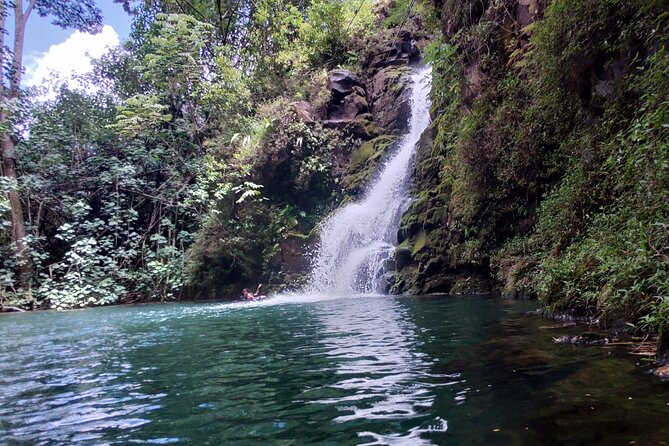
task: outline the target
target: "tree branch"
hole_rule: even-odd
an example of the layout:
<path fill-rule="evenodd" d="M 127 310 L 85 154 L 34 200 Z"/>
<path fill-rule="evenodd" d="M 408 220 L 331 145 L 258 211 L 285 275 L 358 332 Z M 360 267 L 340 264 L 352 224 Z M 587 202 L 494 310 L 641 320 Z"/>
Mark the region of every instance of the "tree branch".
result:
<path fill-rule="evenodd" d="M 24 14 L 24 22 L 27 20 L 34 8 L 36 4 L 37 0 L 30 0 L 30 2 Z"/>
<path fill-rule="evenodd" d="M 0 312 L 7 312 L 11 311 L 18 312 L 25 312 L 27 311 L 19 307 L 11 306 L 0 305 Z"/>

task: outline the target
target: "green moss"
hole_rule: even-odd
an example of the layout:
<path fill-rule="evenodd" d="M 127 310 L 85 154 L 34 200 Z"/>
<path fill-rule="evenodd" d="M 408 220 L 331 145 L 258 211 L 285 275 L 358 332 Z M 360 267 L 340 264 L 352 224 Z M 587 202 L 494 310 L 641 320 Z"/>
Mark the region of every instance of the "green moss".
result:
<path fill-rule="evenodd" d="M 412 255 L 415 255 L 420 252 L 425 248 L 427 242 L 427 238 L 425 230 L 421 229 L 415 238 L 412 249 Z"/>
<path fill-rule="evenodd" d="M 376 172 L 381 159 L 393 145 L 396 137 L 388 135 L 383 135 L 366 142 L 359 147 L 351 154 L 348 169 L 348 173 L 344 178 L 342 184 L 347 191 L 354 194 L 360 191 L 371 179 Z"/>
<path fill-rule="evenodd" d="M 349 170 L 354 171 L 361 170 L 368 161 L 375 153 L 375 145 L 373 140 L 367 142 L 363 144 L 356 150 L 352 154 L 350 158 L 349 166 Z"/>
<path fill-rule="evenodd" d="M 419 224 L 423 229 L 406 242 L 411 247 L 416 268 L 405 268 L 402 275 L 405 288 L 436 289 L 448 283 L 448 275 L 465 277 L 467 268 L 491 269 L 507 294 L 535 294 L 554 311 L 603 317 L 605 321 L 626 320 L 644 329 L 669 327 L 669 208 L 669 146 L 669 107 L 665 101 L 669 93 L 669 34 L 661 1 L 647 0 L 554 0 L 544 3 L 543 20 L 521 30 L 513 20 L 518 18 L 489 2 L 487 6 L 475 0 L 446 0 L 441 9 L 444 38 L 426 50 L 433 65 L 432 144 L 420 149 L 416 162 L 416 199 L 402 218 L 401 231 L 407 235 Z M 476 289 L 463 279 L 452 279 L 452 292 Z"/>
<path fill-rule="evenodd" d="M 373 139 L 361 145 L 357 150 L 352 153 L 350 160 L 349 170 L 353 171 L 361 169 L 377 163 L 380 159 L 392 145 L 395 141 L 395 137 L 388 135 L 384 135 Z"/>
<path fill-rule="evenodd" d="M 376 123 L 372 121 L 366 121 L 364 127 L 365 134 L 369 137 L 375 138 L 384 133 L 384 129 L 381 127 Z"/>
<path fill-rule="evenodd" d="M 449 291 L 450 294 L 479 294 L 489 292 L 489 287 L 488 280 L 483 277 L 475 275 L 470 275 L 457 278 L 451 287 Z"/>

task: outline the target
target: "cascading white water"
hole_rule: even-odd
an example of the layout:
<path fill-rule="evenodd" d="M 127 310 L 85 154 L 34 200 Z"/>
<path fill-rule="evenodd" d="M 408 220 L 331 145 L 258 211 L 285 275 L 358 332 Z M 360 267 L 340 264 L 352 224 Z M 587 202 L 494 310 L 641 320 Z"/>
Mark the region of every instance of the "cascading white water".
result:
<path fill-rule="evenodd" d="M 362 200 L 348 204 L 335 212 L 322 226 L 318 251 L 315 257 L 307 290 L 311 293 L 327 294 L 380 293 L 381 276 L 385 273 L 387 261 L 394 253 L 397 230 L 401 216 L 410 202 L 409 183 L 413 157 L 420 137 L 429 124 L 429 113 L 430 67 L 424 67 L 415 71 L 411 78 L 412 89 L 411 102 L 411 113 L 408 132 L 402 137 L 395 152 L 380 169 L 377 178 L 368 188 Z"/>

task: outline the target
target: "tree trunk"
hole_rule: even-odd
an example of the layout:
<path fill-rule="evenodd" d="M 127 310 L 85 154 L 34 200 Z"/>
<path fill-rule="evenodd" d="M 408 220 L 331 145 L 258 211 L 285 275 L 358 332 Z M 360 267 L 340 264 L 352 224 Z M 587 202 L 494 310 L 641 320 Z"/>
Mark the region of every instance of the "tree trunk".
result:
<path fill-rule="evenodd" d="M 32 272 L 32 262 L 30 256 L 28 247 L 25 242 L 25 224 L 21 199 L 17 188 L 13 188 L 7 195 L 10 202 L 11 210 L 12 236 L 17 249 L 17 255 L 19 263 L 19 285 L 25 291 L 27 300 L 32 307 L 33 300 L 31 284 Z M 14 143 L 9 134 L 5 133 L 2 137 L 2 175 L 16 181 L 17 177 L 16 172 L 16 164 Z M 0 119 L 0 124 L 5 124 L 6 118 L 2 112 Z"/>
<path fill-rule="evenodd" d="M 17 249 L 17 255 L 19 263 L 19 285 L 24 290 L 27 300 L 32 308 L 34 302 L 31 284 L 33 270 L 29 250 L 25 240 L 25 223 L 21 198 L 17 187 L 14 187 L 7 195 L 10 202 L 11 212 L 12 236 Z M 9 74 L 9 89 L 1 88 L 2 98 L 7 101 L 15 101 L 19 96 L 22 68 L 22 58 L 25 28 L 26 21 L 35 4 L 35 0 L 30 0 L 28 8 L 24 13 L 22 0 L 16 0 L 14 13 L 15 19 L 14 52 Z M 9 178 L 16 184 L 17 176 L 15 145 L 10 135 L 8 117 L 3 109 L 0 113 L 0 127 L 5 130 L 1 137 L 2 161 L 1 171 L 2 175 Z M 5 15 L 4 2 L 2 2 L 2 28 L 4 32 Z M 7 59 L 3 49 L 2 64 Z M 4 49 L 4 34 L 1 42 Z M 4 74 L 0 70 L 0 75 Z"/>

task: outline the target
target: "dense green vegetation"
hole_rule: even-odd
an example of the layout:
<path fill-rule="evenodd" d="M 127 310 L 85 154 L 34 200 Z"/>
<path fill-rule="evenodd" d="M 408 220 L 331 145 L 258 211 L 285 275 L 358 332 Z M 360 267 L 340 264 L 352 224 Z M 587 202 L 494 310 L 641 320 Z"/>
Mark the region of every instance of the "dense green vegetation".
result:
<path fill-rule="evenodd" d="M 429 49 L 435 72 L 433 145 L 422 153 L 417 169 L 418 198 L 404 219 L 405 247 L 413 253 L 414 265 L 401 272 L 397 287 L 415 292 L 488 290 L 491 275 L 504 293 L 537 295 L 550 312 L 602 318 L 610 326 L 626 322 L 640 328 L 660 329 L 669 326 L 669 133 L 667 33 L 669 10 L 665 2 L 650 0 L 624 1 L 615 0 L 491 1 L 446 0 L 434 2 L 444 36 Z"/>
<path fill-rule="evenodd" d="M 17 64 L 8 75 L 2 110 L 2 129 L 11 148 L 0 176 L 0 307 L 67 308 L 144 300 L 177 298 L 187 289 L 192 296 L 229 297 L 241 281 L 261 278 L 282 237 L 292 231 L 309 231 L 340 191 L 333 152 L 351 149 L 348 137 L 336 129 L 324 129 L 320 124 L 306 125 L 291 104 L 302 98 L 317 106 L 326 102 L 325 69 L 338 65 L 356 66 L 354 47 L 359 48 L 372 28 L 371 4 L 348 1 L 288 2 L 273 0 L 231 2 L 217 1 L 168 1 L 122 2 L 134 19 L 131 38 L 97 62 L 95 72 L 80 81 L 96 88 L 74 89 L 62 80 L 36 90 L 20 90 L 21 53 L 6 51 L 4 65 Z M 58 2 L 37 1 L 37 12 L 51 16 L 58 25 L 95 31 L 100 25 L 100 12 L 93 2 L 85 2 L 70 17 Z M 4 8 L 29 19 L 31 5 L 2 2 Z"/>
<path fill-rule="evenodd" d="M 600 318 L 607 324 L 647 330 L 669 329 L 669 58 L 667 54 L 669 9 L 662 0 L 452 0 L 379 2 L 346 0 L 282 1 L 120 1 L 133 15 L 133 32 L 128 41 L 97 62 L 95 72 L 83 80 L 98 89 L 81 91 L 55 81 L 45 101 L 43 90 L 21 90 L 16 57 L 5 60 L 2 113 L 3 175 L 0 179 L 0 304 L 4 306 L 60 308 L 178 297 L 229 297 L 240 284 L 257 278 L 281 282 L 275 262 L 284 239 L 308 240 L 316 223 L 344 197 L 359 192 L 394 139 L 391 128 L 379 127 L 384 111 L 372 116 L 367 101 L 375 81 L 398 97 L 406 80 L 407 67 L 390 59 L 391 43 L 411 41 L 419 31 L 436 37 L 423 54 L 433 65 L 433 124 L 420 149 L 415 171 L 415 200 L 403 218 L 397 255 L 401 267 L 391 288 L 397 292 L 470 292 L 496 289 L 508 295 L 536 295 L 550 312 Z M 355 104 L 360 110 L 352 131 L 327 121 L 327 70 L 344 67 L 358 73 L 369 90 Z M 100 20 L 94 2 L 84 2 L 86 15 L 54 15 L 59 25 L 93 30 Z M 37 1 L 43 14 L 53 14 L 58 2 Z"/>

